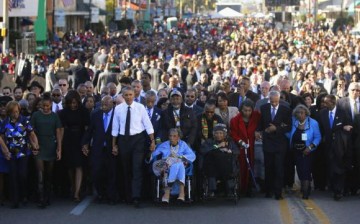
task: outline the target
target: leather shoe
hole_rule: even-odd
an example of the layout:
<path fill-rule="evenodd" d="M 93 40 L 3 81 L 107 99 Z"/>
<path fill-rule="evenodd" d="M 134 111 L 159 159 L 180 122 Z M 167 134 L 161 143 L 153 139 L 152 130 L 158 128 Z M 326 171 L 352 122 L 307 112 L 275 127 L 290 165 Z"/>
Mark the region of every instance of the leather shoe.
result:
<path fill-rule="evenodd" d="M 270 193 L 266 193 L 265 196 L 265 198 L 272 198 L 272 194 Z"/>
<path fill-rule="evenodd" d="M 282 200 L 283 198 L 281 194 L 277 195 L 275 195 L 275 200 Z"/>
<path fill-rule="evenodd" d="M 140 203 L 139 199 L 134 199 L 133 202 L 135 208 L 140 208 Z"/>

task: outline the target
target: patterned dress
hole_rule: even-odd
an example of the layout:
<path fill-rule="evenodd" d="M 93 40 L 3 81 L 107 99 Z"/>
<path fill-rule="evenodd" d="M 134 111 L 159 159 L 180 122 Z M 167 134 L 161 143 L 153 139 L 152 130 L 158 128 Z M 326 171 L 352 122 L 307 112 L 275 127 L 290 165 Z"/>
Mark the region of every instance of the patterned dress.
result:
<path fill-rule="evenodd" d="M 2 124 L 1 125 L 0 129 L 0 133 L 5 136 L 4 140 L 8 147 L 11 154 L 11 159 L 16 159 L 31 155 L 31 152 L 28 146 L 28 133 L 29 133 L 34 130 L 33 129 L 28 119 L 22 116 L 21 115 L 16 123 L 10 122 L 10 118 L 6 118 Z"/>

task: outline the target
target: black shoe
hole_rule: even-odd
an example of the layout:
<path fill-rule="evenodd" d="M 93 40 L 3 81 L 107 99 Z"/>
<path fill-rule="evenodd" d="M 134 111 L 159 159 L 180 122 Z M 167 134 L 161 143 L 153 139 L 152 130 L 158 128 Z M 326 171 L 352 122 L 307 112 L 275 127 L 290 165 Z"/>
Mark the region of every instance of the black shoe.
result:
<path fill-rule="evenodd" d="M 340 193 L 336 193 L 338 194 L 334 194 L 334 200 L 336 201 L 340 201 L 342 199 L 343 195 Z"/>
<path fill-rule="evenodd" d="M 281 194 L 276 194 L 275 196 L 275 200 L 282 200 L 283 198 Z"/>
<path fill-rule="evenodd" d="M 134 199 L 133 202 L 135 208 L 140 208 L 140 203 L 139 199 Z"/>
<path fill-rule="evenodd" d="M 266 193 L 265 196 L 265 198 L 272 198 L 273 195 L 270 193 Z"/>
<path fill-rule="evenodd" d="M 109 200 L 108 203 L 110 205 L 116 205 L 116 201 L 114 200 Z"/>
<path fill-rule="evenodd" d="M 11 207 L 11 209 L 18 209 L 19 207 L 19 203 L 14 203 Z"/>
<path fill-rule="evenodd" d="M 46 208 L 46 204 L 45 201 L 39 201 L 39 204 L 38 202 L 37 206 L 42 209 Z"/>

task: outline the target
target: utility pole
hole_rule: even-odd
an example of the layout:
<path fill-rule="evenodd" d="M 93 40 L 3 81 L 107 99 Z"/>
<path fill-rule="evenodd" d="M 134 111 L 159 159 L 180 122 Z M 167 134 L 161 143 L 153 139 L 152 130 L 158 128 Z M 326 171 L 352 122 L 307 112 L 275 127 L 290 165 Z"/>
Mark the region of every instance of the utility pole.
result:
<path fill-rule="evenodd" d="M 6 31 L 6 36 L 3 37 L 2 53 L 9 49 L 9 31 L 8 33 L 9 27 L 9 1 L 7 0 L 3 0 L 3 27 Z"/>

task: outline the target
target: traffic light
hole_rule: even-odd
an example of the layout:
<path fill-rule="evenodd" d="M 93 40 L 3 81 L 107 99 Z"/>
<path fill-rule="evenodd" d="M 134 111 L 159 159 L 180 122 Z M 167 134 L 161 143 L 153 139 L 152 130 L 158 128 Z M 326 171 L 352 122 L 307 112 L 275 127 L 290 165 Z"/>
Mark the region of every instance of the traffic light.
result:
<path fill-rule="evenodd" d="M 8 32 L 9 31 L 5 28 L 1 28 L 1 35 L 2 37 L 6 37 Z"/>

